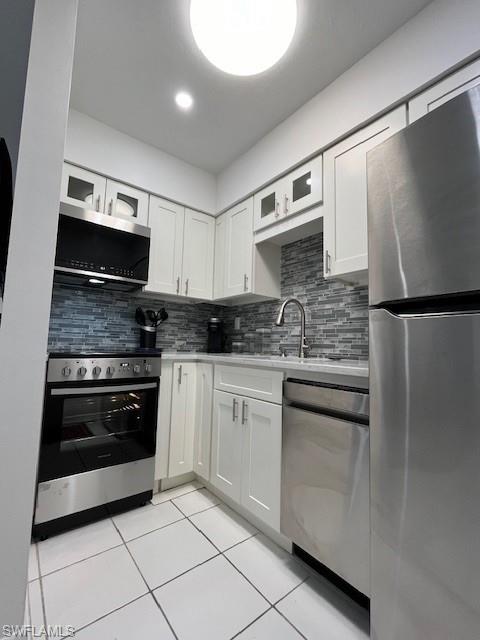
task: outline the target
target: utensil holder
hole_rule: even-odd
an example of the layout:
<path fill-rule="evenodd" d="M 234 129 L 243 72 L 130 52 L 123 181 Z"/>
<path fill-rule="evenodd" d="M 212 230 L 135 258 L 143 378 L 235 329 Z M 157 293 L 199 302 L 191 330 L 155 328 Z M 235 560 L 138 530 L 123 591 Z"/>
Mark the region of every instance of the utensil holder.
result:
<path fill-rule="evenodd" d="M 156 345 L 157 331 L 157 327 L 140 326 L 140 348 L 145 349 L 155 349 Z"/>

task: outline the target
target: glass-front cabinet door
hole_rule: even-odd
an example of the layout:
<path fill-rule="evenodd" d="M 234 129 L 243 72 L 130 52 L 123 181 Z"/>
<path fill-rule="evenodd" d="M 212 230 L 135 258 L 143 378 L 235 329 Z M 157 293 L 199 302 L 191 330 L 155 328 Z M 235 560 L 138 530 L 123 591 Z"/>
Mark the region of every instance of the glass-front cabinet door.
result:
<path fill-rule="evenodd" d="M 317 204 L 323 200 L 323 168 L 322 155 L 303 165 L 286 176 L 286 189 L 281 204 L 281 216 L 284 217 L 293 214 Z"/>
<path fill-rule="evenodd" d="M 278 221 L 281 216 L 281 203 L 285 189 L 285 179 L 281 179 L 270 185 L 254 195 L 254 230 L 257 231 Z"/>
<path fill-rule="evenodd" d="M 149 198 L 148 193 L 142 191 L 112 180 L 107 180 L 106 189 L 106 198 L 105 213 L 112 216 L 119 217 L 133 221 L 146 226 L 148 222 L 148 202 Z"/>
<path fill-rule="evenodd" d="M 93 210 L 104 213 L 106 182 L 106 178 L 95 173 L 64 162 L 63 169 L 61 195 L 61 201 L 70 204 Z"/>

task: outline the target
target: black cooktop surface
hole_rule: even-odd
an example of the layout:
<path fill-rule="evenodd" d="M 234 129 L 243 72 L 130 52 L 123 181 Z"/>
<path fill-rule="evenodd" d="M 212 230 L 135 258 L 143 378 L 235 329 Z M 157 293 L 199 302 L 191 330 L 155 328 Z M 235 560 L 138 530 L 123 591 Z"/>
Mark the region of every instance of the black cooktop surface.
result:
<path fill-rule="evenodd" d="M 116 351 L 116 350 L 103 351 L 97 350 L 73 351 L 67 351 L 69 350 L 50 352 L 48 354 L 50 359 L 63 358 L 81 359 L 84 358 L 112 358 L 135 357 L 161 357 L 162 349 L 143 349 L 139 348 L 137 349 L 125 350 L 125 349 Z"/>

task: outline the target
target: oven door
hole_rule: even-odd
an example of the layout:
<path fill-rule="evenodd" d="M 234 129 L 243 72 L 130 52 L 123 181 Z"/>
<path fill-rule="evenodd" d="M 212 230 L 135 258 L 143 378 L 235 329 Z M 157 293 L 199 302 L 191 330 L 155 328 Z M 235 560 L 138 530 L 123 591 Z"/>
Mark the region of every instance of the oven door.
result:
<path fill-rule="evenodd" d="M 39 482 L 51 480 L 101 468 L 147 458 L 155 455 L 159 381 L 150 380 L 124 384 L 116 382 L 83 385 L 73 384 L 47 384 L 39 468 Z"/>

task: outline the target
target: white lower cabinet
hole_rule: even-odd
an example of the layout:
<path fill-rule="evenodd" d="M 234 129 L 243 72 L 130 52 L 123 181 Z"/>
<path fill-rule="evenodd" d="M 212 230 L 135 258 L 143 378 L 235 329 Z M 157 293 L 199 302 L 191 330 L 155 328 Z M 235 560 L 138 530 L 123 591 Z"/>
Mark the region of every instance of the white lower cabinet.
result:
<path fill-rule="evenodd" d="M 212 428 L 212 449 L 210 482 L 233 500 L 240 502 L 241 494 L 242 456 L 241 458 L 243 435 L 239 419 L 239 397 L 231 394 L 215 390 L 214 395 L 213 421 Z"/>
<path fill-rule="evenodd" d="M 193 469 L 197 475 L 206 480 L 210 480 L 210 465 L 211 443 L 212 419 L 213 387 L 213 365 L 206 363 L 198 363 L 196 366 L 196 392 L 195 415 L 194 456 Z"/>
<path fill-rule="evenodd" d="M 214 416 L 213 420 L 211 470 L 210 480 L 212 484 L 233 500 L 237 501 L 256 516 L 274 529 L 279 530 L 280 520 L 281 450 L 282 430 L 282 409 L 281 405 L 215 390 L 214 395 Z"/>
<path fill-rule="evenodd" d="M 242 462 L 241 495 L 241 503 L 252 513 L 276 530 L 280 528 L 281 455 L 282 439 L 282 406 L 275 404 L 249 398 L 242 398 L 241 414 L 244 424 Z"/>
<path fill-rule="evenodd" d="M 196 390 L 196 363 L 175 363 L 173 367 L 170 436 L 168 476 L 173 477 L 193 471 L 194 465 L 194 449 Z"/>

